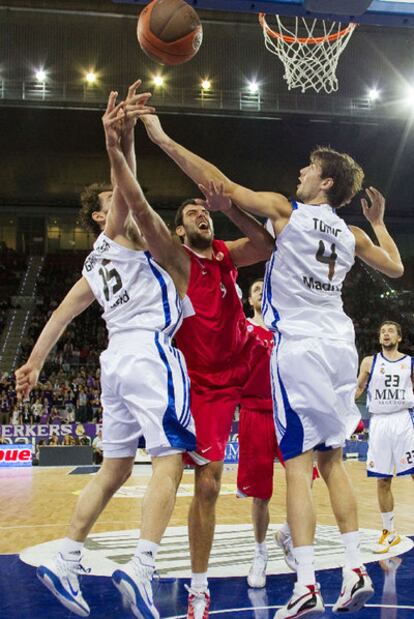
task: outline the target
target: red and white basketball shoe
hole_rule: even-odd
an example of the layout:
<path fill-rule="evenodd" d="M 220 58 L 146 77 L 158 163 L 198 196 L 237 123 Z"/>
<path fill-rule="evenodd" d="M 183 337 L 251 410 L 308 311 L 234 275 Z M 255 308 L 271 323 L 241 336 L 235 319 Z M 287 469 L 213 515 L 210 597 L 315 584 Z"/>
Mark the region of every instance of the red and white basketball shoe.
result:
<path fill-rule="evenodd" d="M 333 613 L 356 612 L 363 608 L 364 604 L 373 596 L 374 592 L 372 582 L 366 571 L 365 566 L 361 566 L 360 568 L 352 569 L 343 568 L 343 579 L 341 592 L 333 608 Z"/>
<path fill-rule="evenodd" d="M 210 593 L 208 589 L 200 591 L 195 590 L 185 585 L 186 588 L 189 594 L 188 598 L 188 602 L 187 619 L 209 619 Z"/>

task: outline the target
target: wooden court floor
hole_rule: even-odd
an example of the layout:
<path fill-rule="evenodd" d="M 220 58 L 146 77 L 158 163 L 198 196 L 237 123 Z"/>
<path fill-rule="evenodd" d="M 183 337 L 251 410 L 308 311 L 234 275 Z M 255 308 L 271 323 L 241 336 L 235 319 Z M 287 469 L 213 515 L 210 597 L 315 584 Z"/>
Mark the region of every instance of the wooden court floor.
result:
<path fill-rule="evenodd" d="M 71 512 L 79 493 L 90 479 L 89 475 L 68 475 L 73 467 L 34 468 L 25 470 L 7 469 L 0 471 L 0 554 L 16 554 L 26 547 L 64 537 Z M 346 466 L 355 487 L 359 508 L 360 526 L 380 530 L 381 523 L 376 496 L 376 479 L 366 478 L 364 462 L 348 461 Z M 136 496 L 113 499 L 95 525 L 93 532 L 118 531 L 139 528 L 141 499 Z M 223 478 L 223 490 L 227 493 L 220 496 L 217 512 L 217 524 L 248 524 L 250 520 L 251 501 L 247 499 L 237 499 L 234 494 L 236 477 L 236 468 L 232 466 L 226 468 Z M 401 534 L 414 535 L 414 483 L 411 477 L 395 479 L 392 484 L 395 501 L 396 527 Z M 279 523 L 285 521 L 285 483 L 283 469 L 276 464 L 275 472 L 274 493 L 270 506 L 271 522 Z M 317 480 L 314 485 L 314 497 L 317 513 L 318 523 L 327 525 L 334 524 L 326 488 L 322 480 Z M 170 526 L 186 525 L 188 509 L 191 499 L 192 471 L 184 471 L 182 483 L 188 489 L 187 496 L 178 496 Z M 137 486 L 143 489 L 149 478 L 148 466 L 137 465 L 132 476 L 125 484 L 125 493 Z"/>

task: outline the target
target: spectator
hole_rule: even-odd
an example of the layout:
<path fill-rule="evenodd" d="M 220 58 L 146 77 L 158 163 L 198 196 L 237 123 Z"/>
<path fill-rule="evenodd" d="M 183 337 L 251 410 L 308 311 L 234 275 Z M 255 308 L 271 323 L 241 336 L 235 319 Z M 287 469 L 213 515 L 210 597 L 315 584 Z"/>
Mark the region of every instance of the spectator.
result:
<path fill-rule="evenodd" d="M 103 459 L 102 440 L 102 432 L 100 429 L 98 432 L 92 443 L 93 451 L 93 460 L 95 464 L 101 464 Z"/>
<path fill-rule="evenodd" d="M 76 445 L 76 442 L 73 436 L 69 434 L 66 434 L 63 439 L 62 445 L 67 446 L 72 446 Z"/>
<path fill-rule="evenodd" d="M 88 414 L 87 407 L 88 401 L 87 394 L 83 385 L 80 385 L 79 391 L 76 403 L 76 421 L 83 423 L 88 421 Z"/>

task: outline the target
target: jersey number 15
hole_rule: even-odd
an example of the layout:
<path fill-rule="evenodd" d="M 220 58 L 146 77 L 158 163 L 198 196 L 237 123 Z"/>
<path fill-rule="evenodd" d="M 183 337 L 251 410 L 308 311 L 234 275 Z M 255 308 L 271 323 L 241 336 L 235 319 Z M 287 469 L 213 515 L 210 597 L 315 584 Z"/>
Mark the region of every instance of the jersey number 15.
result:
<path fill-rule="evenodd" d="M 109 301 L 111 296 L 117 293 L 123 286 L 121 278 L 118 272 L 115 268 L 109 269 L 105 267 L 111 262 L 107 260 L 102 261 L 103 266 L 98 270 L 99 274 L 102 278 L 103 282 L 103 289 L 104 295 L 106 300 Z M 115 282 L 111 285 L 110 285 L 113 280 Z"/>

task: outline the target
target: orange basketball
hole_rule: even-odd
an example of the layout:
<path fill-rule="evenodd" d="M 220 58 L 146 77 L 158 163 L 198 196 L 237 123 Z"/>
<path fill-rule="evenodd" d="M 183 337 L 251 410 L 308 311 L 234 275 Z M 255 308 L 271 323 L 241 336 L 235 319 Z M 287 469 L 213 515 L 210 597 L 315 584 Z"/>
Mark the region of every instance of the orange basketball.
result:
<path fill-rule="evenodd" d="M 198 51 L 201 45 L 203 32 L 199 17 L 192 7 L 183 0 L 152 0 L 141 12 L 138 20 L 137 33 L 139 43 L 143 51 L 152 59 L 162 64 L 175 65 L 189 61 Z"/>

